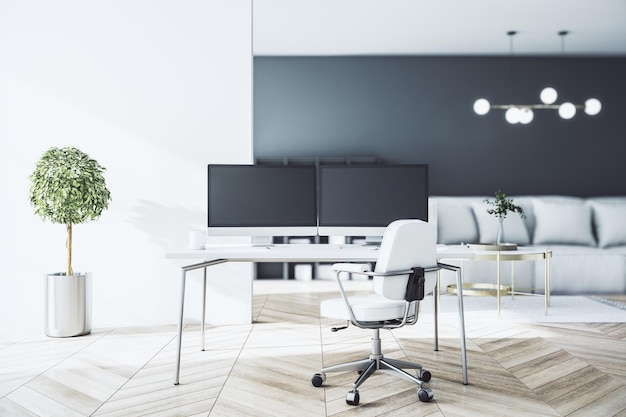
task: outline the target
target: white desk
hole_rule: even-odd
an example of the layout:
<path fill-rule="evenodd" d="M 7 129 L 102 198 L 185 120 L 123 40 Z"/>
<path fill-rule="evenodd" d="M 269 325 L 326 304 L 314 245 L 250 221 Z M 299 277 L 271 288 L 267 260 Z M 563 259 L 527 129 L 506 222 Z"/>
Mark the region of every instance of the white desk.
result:
<path fill-rule="evenodd" d="M 204 350 L 204 345 L 207 267 L 228 262 L 375 262 L 378 257 L 378 248 L 374 246 L 360 245 L 317 245 L 294 244 L 288 245 L 253 246 L 249 245 L 225 245 L 207 246 L 205 250 L 187 250 L 170 252 L 166 253 L 166 259 L 195 260 L 200 262 L 182 266 L 182 288 L 178 329 L 177 356 L 175 375 L 175 386 L 179 382 L 182 336 L 186 280 L 187 272 L 202 269 L 204 273 L 201 329 L 202 345 L 200 349 Z M 457 293 L 459 313 L 463 384 L 468 384 L 467 373 L 465 336 L 463 304 L 461 268 L 439 264 L 440 269 L 450 269 L 456 272 L 458 289 Z M 452 247 L 438 246 L 438 256 L 450 259 L 472 259 L 475 254 L 466 250 L 457 250 Z M 438 350 L 438 331 L 437 314 L 435 314 L 435 350 Z M 252 300 L 252 285 L 250 285 L 250 294 L 242 294 L 246 299 Z M 437 297 L 435 297 L 435 310 L 438 310 Z M 439 281 L 436 289 L 439 291 Z"/>

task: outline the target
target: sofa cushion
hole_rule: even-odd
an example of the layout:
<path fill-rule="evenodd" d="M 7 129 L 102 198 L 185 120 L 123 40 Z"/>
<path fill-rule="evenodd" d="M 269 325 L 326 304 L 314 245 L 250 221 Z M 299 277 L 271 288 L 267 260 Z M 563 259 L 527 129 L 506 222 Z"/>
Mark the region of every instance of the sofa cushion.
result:
<path fill-rule="evenodd" d="M 461 198 L 442 198 L 437 200 L 438 243 L 447 244 L 453 244 L 477 242 L 478 238 L 478 231 L 471 207 L 465 199 Z"/>
<path fill-rule="evenodd" d="M 535 228 L 533 238 L 533 244 L 562 244 L 595 246 L 595 241 L 592 230 L 591 211 L 591 206 L 585 203 L 584 199 L 565 197 L 546 198 L 535 198 L 533 201 L 533 208 L 535 220 Z"/>
<path fill-rule="evenodd" d="M 626 198 L 622 197 L 605 197 L 589 199 L 589 203 L 592 208 L 596 234 L 599 246 L 603 248 L 614 246 L 626 245 Z"/>
<path fill-rule="evenodd" d="M 493 207 L 485 202 L 473 202 L 471 205 L 477 223 L 480 243 L 495 243 L 496 241 L 499 224 L 498 218 L 486 212 Z M 524 221 L 518 213 L 509 213 L 503 222 L 504 240 L 508 243 L 516 243 L 520 245 L 527 245 L 531 242 Z"/>
<path fill-rule="evenodd" d="M 523 208 L 525 216 L 523 220 L 529 237 L 529 243 L 533 242 L 533 233 L 535 228 L 535 224 L 533 207 L 532 203 L 535 197 L 533 196 L 512 196 L 514 204 L 518 205 Z"/>
<path fill-rule="evenodd" d="M 603 294 L 618 293 L 623 294 L 626 289 L 626 257 L 616 251 L 587 246 L 573 245 L 551 245 L 553 257 L 550 262 L 551 269 L 550 273 L 551 287 L 552 294 Z M 536 266 L 540 269 L 537 273 L 537 277 L 542 277 L 542 270 L 543 266 L 541 262 L 535 262 Z"/>

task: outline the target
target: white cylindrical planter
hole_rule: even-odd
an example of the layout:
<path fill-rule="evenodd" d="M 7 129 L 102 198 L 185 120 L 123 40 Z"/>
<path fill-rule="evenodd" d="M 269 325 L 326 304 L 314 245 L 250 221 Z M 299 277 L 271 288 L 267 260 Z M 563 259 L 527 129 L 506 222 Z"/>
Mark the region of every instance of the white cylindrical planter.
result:
<path fill-rule="evenodd" d="M 48 337 L 68 337 L 84 335 L 91 333 L 92 306 L 91 302 L 92 294 L 92 278 L 90 273 L 77 273 L 68 277 L 65 273 L 58 273 L 45 275 L 45 332 Z"/>

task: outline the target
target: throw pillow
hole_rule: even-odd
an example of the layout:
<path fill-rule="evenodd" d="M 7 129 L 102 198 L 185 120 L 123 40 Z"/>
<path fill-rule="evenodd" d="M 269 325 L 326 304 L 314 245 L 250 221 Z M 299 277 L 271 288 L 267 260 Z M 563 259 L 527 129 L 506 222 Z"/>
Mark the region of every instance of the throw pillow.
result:
<path fill-rule="evenodd" d="M 567 198 L 550 200 L 546 199 L 533 199 L 533 206 L 535 218 L 534 244 L 565 244 L 595 246 L 595 240 L 592 233 L 591 206 L 587 204 L 582 200 L 571 198 Z"/>
<path fill-rule="evenodd" d="M 590 204 L 592 208 L 598 241 L 598 245 L 603 248 L 613 246 L 626 245 L 626 198 L 614 197 L 616 198 L 605 198 L 591 199 Z"/>
<path fill-rule="evenodd" d="M 475 220 L 470 205 L 466 203 L 454 202 L 450 202 L 438 200 L 437 207 L 438 243 L 447 244 L 454 244 L 476 242 L 478 238 L 478 233 Z"/>
<path fill-rule="evenodd" d="M 496 241 L 499 224 L 497 217 L 487 213 L 487 210 L 493 207 L 483 202 L 476 202 L 472 204 L 473 212 L 477 222 L 479 235 L 479 243 L 495 243 Z M 518 213 L 509 213 L 503 222 L 504 238 L 504 242 L 509 243 L 515 243 L 519 245 L 528 245 L 530 242 L 529 234 L 524 221 Z"/>

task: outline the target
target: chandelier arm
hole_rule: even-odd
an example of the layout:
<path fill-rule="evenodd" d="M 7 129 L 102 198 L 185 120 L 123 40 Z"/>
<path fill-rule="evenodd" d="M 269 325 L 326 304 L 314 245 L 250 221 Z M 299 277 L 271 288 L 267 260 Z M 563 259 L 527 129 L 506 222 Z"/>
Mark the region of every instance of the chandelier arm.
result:
<path fill-rule="evenodd" d="M 492 109 L 502 109 L 519 108 L 542 109 L 559 109 L 560 104 L 510 104 L 504 105 L 494 104 L 489 106 Z M 578 109 L 584 109 L 586 105 L 580 104 L 578 104 L 573 106 Z"/>

